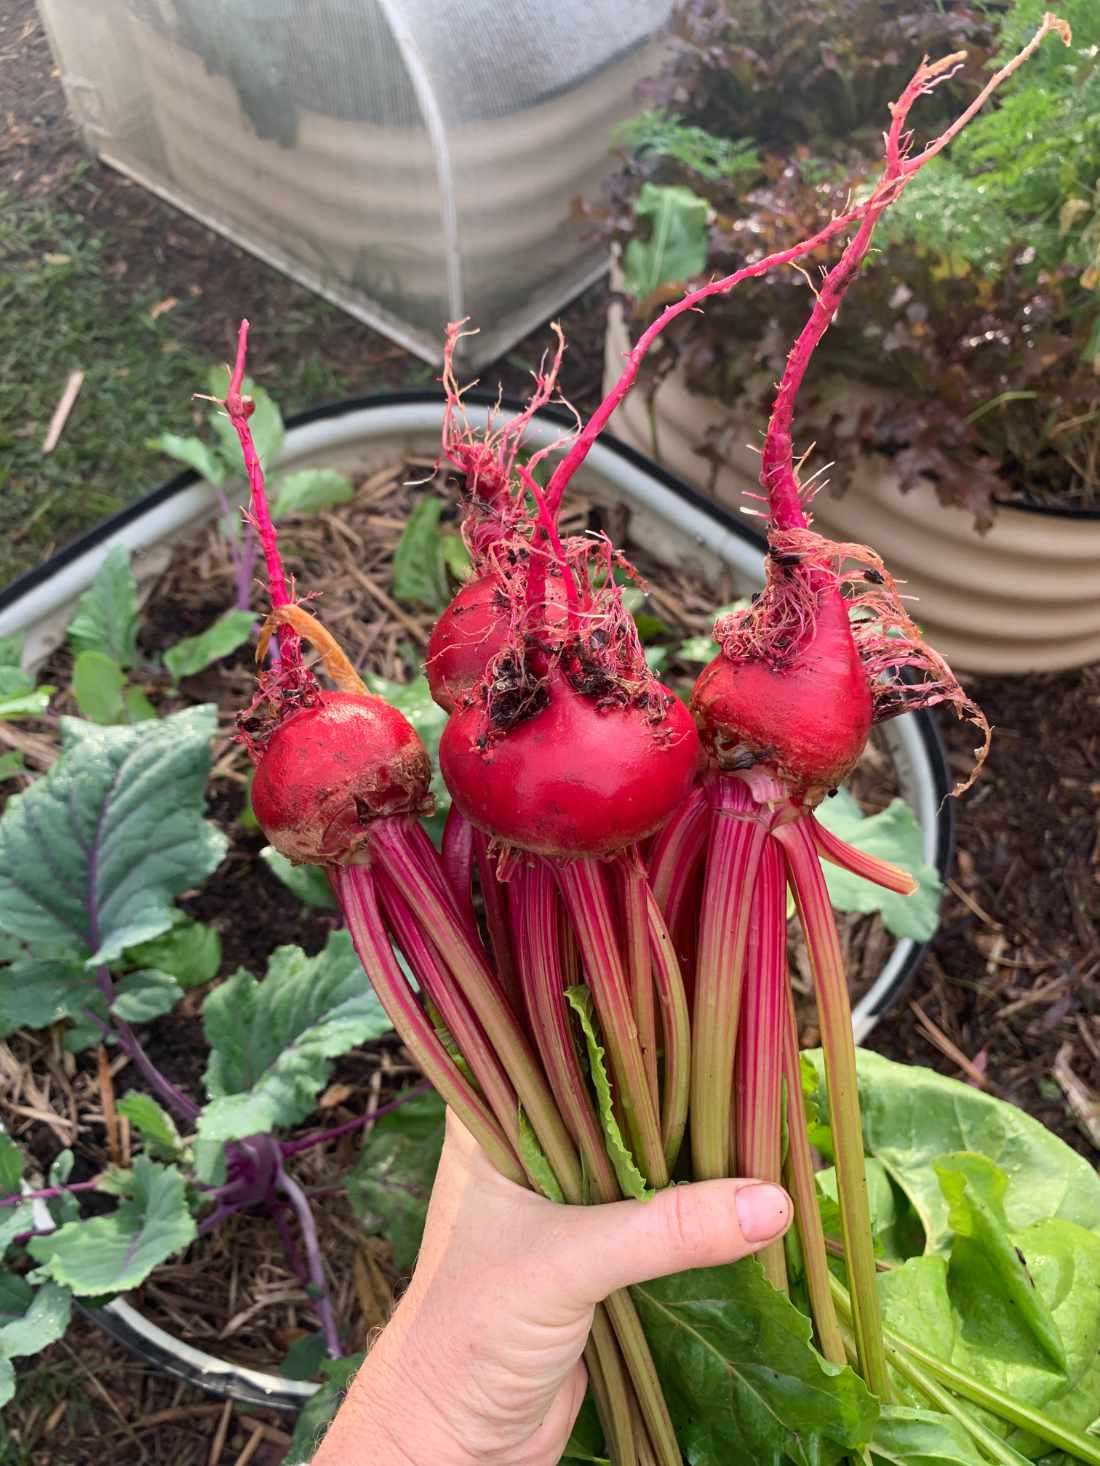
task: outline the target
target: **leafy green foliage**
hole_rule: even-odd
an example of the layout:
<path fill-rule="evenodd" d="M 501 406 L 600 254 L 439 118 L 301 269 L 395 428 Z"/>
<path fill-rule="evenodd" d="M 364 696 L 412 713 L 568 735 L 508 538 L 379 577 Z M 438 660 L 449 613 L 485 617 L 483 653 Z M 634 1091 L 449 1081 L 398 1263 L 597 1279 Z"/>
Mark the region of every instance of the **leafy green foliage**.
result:
<path fill-rule="evenodd" d="M 4 782 L 26 772 L 22 754 L 19 750 L 10 750 L 0 756 L 0 782 Z"/>
<path fill-rule="evenodd" d="M 707 229 L 708 202 L 688 188 L 677 185 L 661 186 L 645 183 L 634 205 L 634 215 L 640 226 L 638 233 L 628 241 L 622 257 L 623 286 L 636 301 L 647 301 L 660 286 L 688 281 L 705 269 L 707 259 Z"/>
<path fill-rule="evenodd" d="M 92 722 L 103 725 L 115 724 L 124 720 L 126 708 L 123 696 L 126 679 L 123 670 L 113 658 L 97 650 L 87 650 L 79 653 L 74 664 L 72 676 L 72 691 L 82 717 Z"/>
<path fill-rule="evenodd" d="M 869 1447 L 872 1466 L 985 1466 L 986 1458 L 980 1453 L 969 1435 L 957 1421 L 948 1416 L 924 1409 L 893 1405 L 882 1407 Z"/>
<path fill-rule="evenodd" d="M 376 1122 L 365 1140 L 356 1161 L 345 1182 L 352 1205 L 367 1232 L 380 1234 L 391 1244 L 395 1266 L 402 1271 L 412 1270 L 419 1250 L 430 1195 L 443 1143 L 445 1106 L 433 1092 L 410 1100 Z"/>
<path fill-rule="evenodd" d="M 283 1460 L 283 1466 L 308 1466 L 324 1432 L 334 1416 L 353 1377 L 365 1358 L 365 1354 L 361 1352 L 340 1360 L 322 1360 L 320 1367 L 324 1380 L 321 1387 L 306 1403 L 298 1415 L 291 1443 Z"/>
<path fill-rule="evenodd" d="M 531 1178 L 534 1186 L 547 1199 L 562 1205 L 565 1199 L 560 1184 L 525 1111 L 521 1107 L 518 1116 L 518 1153 L 524 1169 Z"/>
<path fill-rule="evenodd" d="M 80 598 L 78 612 L 68 626 L 68 638 L 75 655 L 87 651 L 98 652 L 126 670 L 138 660 L 137 638 L 138 625 L 136 581 L 130 568 L 129 552 L 125 546 L 116 545 L 106 555 L 89 588 Z"/>
<path fill-rule="evenodd" d="M 260 852 L 260 857 L 272 872 L 298 899 L 311 906 L 323 909 L 336 909 L 338 903 L 327 875 L 322 867 L 296 864 L 269 845 Z"/>
<path fill-rule="evenodd" d="M 594 1463 L 598 1466 L 611 1466 L 606 1454 L 606 1448 L 594 1402 L 590 1392 L 585 1398 L 559 1465 L 577 1461 Z"/>
<path fill-rule="evenodd" d="M 226 838 L 203 820 L 205 788 L 210 766 L 209 741 L 216 725 L 212 707 L 191 708 L 153 725 L 102 728 L 72 719 L 62 719 L 63 750 L 51 771 L 9 802 L 0 821 L 0 928 L 45 953 L 68 952 L 90 964 L 113 962 L 127 949 L 166 931 L 173 924 L 175 897 L 207 876 L 225 854 Z"/>
<path fill-rule="evenodd" d="M 696 1466 L 728 1466 L 729 1461 L 793 1462 L 800 1466 L 837 1462 L 869 1439 L 879 1408 L 855 1372 L 826 1363 L 812 1346 L 810 1321 L 784 1296 L 771 1287 L 754 1258 L 729 1266 L 694 1270 L 640 1285 L 632 1289 L 685 1455 Z"/>
<path fill-rule="evenodd" d="M 23 672 L 21 664 L 22 636 L 0 636 L 0 719 L 36 718 L 46 711 L 50 696 L 55 689 L 48 686 L 36 687 L 34 678 Z M 9 753 L 0 758 L 0 778 L 5 778 L 21 769 L 21 755 Z"/>
<path fill-rule="evenodd" d="M 332 933 L 323 951 L 311 959 L 298 947 L 281 947 L 273 954 L 262 984 L 242 969 L 209 994 L 203 1008 L 203 1022 L 211 1053 L 204 1079 L 210 1099 L 199 1120 L 198 1134 L 205 1139 L 230 1140 L 296 1123 L 309 1115 L 330 1071 L 329 1059 L 390 1030 L 391 1025 L 364 974 L 346 931 Z"/>
<path fill-rule="evenodd" d="M 924 858 L 924 833 L 908 803 L 896 797 L 885 810 L 865 818 L 852 794 L 842 788 L 834 798 L 824 801 L 814 813 L 823 825 L 844 841 L 871 855 L 901 867 L 916 879 L 920 888 L 908 898 L 888 891 L 825 861 L 822 866 L 831 901 L 835 909 L 858 912 L 879 912 L 887 929 L 897 936 L 925 942 L 933 935 L 938 924 L 942 890 L 938 870 Z"/>
<path fill-rule="evenodd" d="M 642 112 L 613 129 L 613 140 L 636 156 L 669 159 L 681 164 L 690 171 L 709 181 L 733 179 L 758 175 L 761 165 L 759 154 L 752 143 L 714 136 L 702 128 L 684 123 L 683 119 L 659 107 Z"/>
<path fill-rule="evenodd" d="M 466 578 L 470 572 L 470 561 L 458 531 L 442 528 L 442 517 L 448 506 L 438 497 L 426 495 L 416 501 L 395 550 L 393 564 L 394 597 L 402 601 L 422 604 L 434 610 L 442 610 L 450 600 L 452 593 L 451 575 L 457 580 Z"/>
<path fill-rule="evenodd" d="M 223 459 L 202 440 L 194 436 L 183 436 L 171 433 L 164 433 L 148 440 L 148 447 L 155 449 L 195 470 L 203 479 L 215 486 L 220 486 L 225 480 L 229 470 Z"/>
<path fill-rule="evenodd" d="M 144 1145 L 150 1154 L 157 1159 L 172 1161 L 180 1159 L 183 1148 L 181 1139 L 173 1119 L 155 1099 L 139 1091 L 131 1091 L 117 1101 L 117 1112 L 128 1119 L 141 1138 Z"/>
<path fill-rule="evenodd" d="M 175 682 L 195 674 L 235 651 L 249 640 L 256 619 L 251 611 L 232 609 L 225 613 L 203 632 L 182 640 L 164 654 L 164 664 Z"/>
<path fill-rule="evenodd" d="M 607 1069 L 605 1051 L 597 1035 L 591 994 L 584 986 L 566 988 L 565 997 L 577 1019 L 582 1033 L 602 1131 L 606 1148 L 624 1196 L 638 1200 L 648 1199 L 651 1193 L 623 1136 L 614 1112 L 613 1097 Z"/>
<path fill-rule="evenodd" d="M 332 469 L 305 469 L 277 477 L 272 508 L 272 518 L 280 519 L 294 515 L 309 515 L 348 502 L 354 497 L 354 487 L 350 479 L 344 474 Z"/>
<path fill-rule="evenodd" d="M 183 991 L 176 979 L 169 974 L 153 970 L 143 970 L 124 976 L 115 986 L 116 996 L 110 1005 L 112 1013 L 123 1022 L 134 1024 L 147 1022 L 172 1010 L 183 996 Z"/>
<path fill-rule="evenodd" d="M 70 1221 L 48 1236 L 29 1239 L 27 1249 L 40 1265 L 33 1278 L 41 1280 L 51 1279 L 69 1288 L 78 1296 L 95 1296 L 125 1291 L 136 1286 L 161 1262 L 190 1245 L 197 1232 L 187 1204 L 184 1178 L 174 1166 L 163 1166 L 143 1156 L 136 1157 L 128 1193 L 111 1214 Z"/>
<path fill-rule="evenodd" d="M 71 1293 L 53 1282 L 34 1290 L 23 1278 L 13 1274 L 3 1273 L 0 1277 L 0 1407 L 9 1402 L 15 1393 L 15 1377 L 10 1360 L 38 1353 L 61 1337 L 67 1328 L 71 1310 Z"/>
<path fill-rule="evenodd" d="M 161 935 L 130 949 L 124 954 L 126 959 L 140 967 L 156 969 L 173 977 L 182 988 L 197 987 L 213 979 L 220 969 L 222 953 L 221 939 L 217 929 L 194 920 L 176 911 L 174 925 Z"/>
<path fill-rule="evenodd" d="M 44 1028 L 57 1021 L 75 1016 L 90 999 L 89 977 L 81 963 L 70 959 L 21 957 L 0 968 L 0 1038 L 20 1028 Z"/>
<path fill-rule="evenodd" d="M 322 1363 L 327 1358 L 324 1337 L 319 1334 L 305 1334 L 292 1342 L 280 1366 L 280 1372 L 285 1378 L 301 1381 L 310 1381 L 319 1373 Z"/>

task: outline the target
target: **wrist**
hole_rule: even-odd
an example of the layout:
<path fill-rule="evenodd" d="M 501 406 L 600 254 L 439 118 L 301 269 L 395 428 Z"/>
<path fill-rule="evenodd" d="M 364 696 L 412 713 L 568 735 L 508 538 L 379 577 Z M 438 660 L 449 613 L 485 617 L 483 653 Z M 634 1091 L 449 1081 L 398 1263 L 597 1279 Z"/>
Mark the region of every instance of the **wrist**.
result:
<path fill-rule="evenodd" d="M 424 1380 L 389 1356 L 384 1333 L 354 1379 L 342 1412 L 348 1419 L 348 1438 L 356 1443 L 354 1454 L 319 1457 L 314 1466 L 360 1466 L 363 1442 L 370 1442 L 370 1466 L 486 1466 L 465 1449 L 451 1427 L 452 1412 L 438 1383 L 441 1376 L 431 1369 L 423 1370 Z"/>

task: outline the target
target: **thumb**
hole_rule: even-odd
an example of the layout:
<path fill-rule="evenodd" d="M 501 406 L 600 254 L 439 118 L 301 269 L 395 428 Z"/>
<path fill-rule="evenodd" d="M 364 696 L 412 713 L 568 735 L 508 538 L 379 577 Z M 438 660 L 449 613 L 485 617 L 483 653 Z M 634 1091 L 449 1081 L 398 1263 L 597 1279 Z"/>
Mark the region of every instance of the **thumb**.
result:
<path fill-rule="evenodd" d="M 558 1210 L 559 1226 L 550 1249 L 552 1270 L 577 1302 L 590 1307 L 621 1287 L 685 1270 L 728 1263 L 748 1255 L 786 1232 L 793 1210 L 787 1193 L 778 1185 L 747 1180 L 712 1180 L 671 1186 L 646 1201 L 630 1201 Z"/>

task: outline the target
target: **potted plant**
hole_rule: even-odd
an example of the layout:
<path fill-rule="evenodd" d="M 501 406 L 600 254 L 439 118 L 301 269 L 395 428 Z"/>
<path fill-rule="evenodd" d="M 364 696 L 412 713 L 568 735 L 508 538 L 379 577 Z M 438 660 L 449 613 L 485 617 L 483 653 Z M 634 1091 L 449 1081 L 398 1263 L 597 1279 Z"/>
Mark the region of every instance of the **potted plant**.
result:
<path fill-rule="evenodd" d="M 829 481 L 814 503 L 817 522 L 840 538 L 872 537 L 919 598 L 920 618 L 958 665 L 985 672 L 1076 666 L 1100 656 L 1100 611 L 1094 569 L 1100 546 L 1097 275 L 1096 12 L 1070 6 L 1075 38 L 1072 52 L 1048 56 L 917 179 L 889 224 L 889 259 L 865 265 L 860 288 L 826 339 L 807 400 L 806 438 Z M 657 104 L 623 131 L 628 156 L 611 180 L 603 224 L 618 253 L 617 293 L 608 319 L 607 368 L 610 377 L 652 304 L 685 278 L 726 271 L 796 229 L 823 223 L 868 176 L 885 113 L 881 6 L 815 5 L 804 26 L 775 25 L 768 5 L 740 8 L 734 25 L 724 4 L 686 5 L 677 53 L 646 97 Z M 711 301 L 702 321 L 669 337 L 649 369 L 649 392 L 627 400 L 618 420 L 618 432 L 726 502 L 737 502 L 759 475 L 751 421 L 780 369 L 791 326 L 802 316 L 812 278 L 790 270 L 757 289 Z M 1011 51 L 1038 10 L 1021 0 L 1005 12 L 977 15 L 964 6 L 913 6 L 893 17 L 900 30 L 949 47 L 962 39 L 999 57 Z M 952 83 L 966 101 L 976 76 L 969 65 Z"/>

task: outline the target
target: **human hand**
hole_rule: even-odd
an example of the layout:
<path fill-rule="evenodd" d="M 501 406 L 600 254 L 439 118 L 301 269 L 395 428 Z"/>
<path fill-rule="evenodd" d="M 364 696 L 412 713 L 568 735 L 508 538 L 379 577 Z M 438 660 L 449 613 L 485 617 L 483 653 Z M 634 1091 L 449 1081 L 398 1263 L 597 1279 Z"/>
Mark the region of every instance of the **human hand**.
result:
<path fill-rule="evenodd" d="M 616 1289 L 666 1274 L 729 1262 L 753 1252 L 785 1231 L 791 1216 L 791 1203 L 780 1187 L 740 1180 L 720 1180 L 670 1187 L 648 1201 L 583 1207 L 560 1206 L 501 1177 L 465 1128 L 448 1111 L 446 1136 L 418 1261 L 407 1292 L 363 1364 L 312 1466 L 540 1466 L 557 1466 L 584 1396 L 587 1376 L 581 1358 L 596 1305 Z"/>

